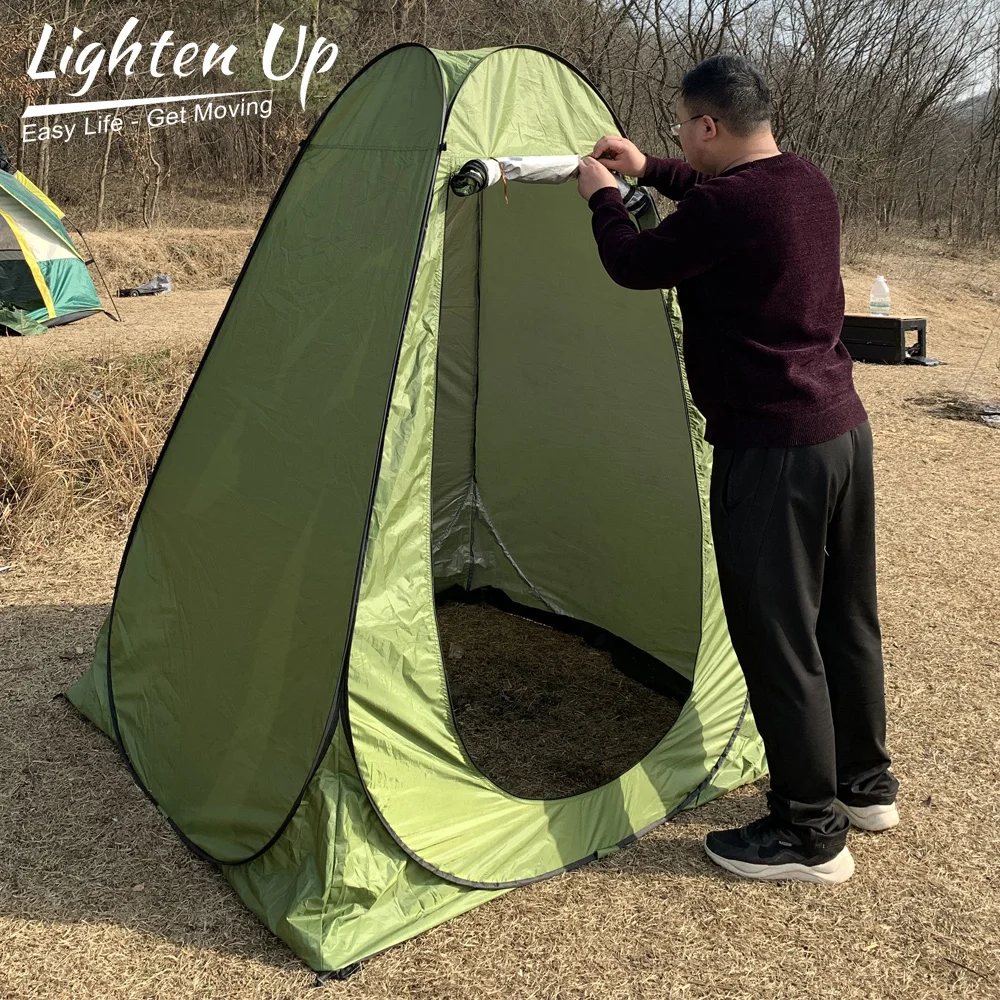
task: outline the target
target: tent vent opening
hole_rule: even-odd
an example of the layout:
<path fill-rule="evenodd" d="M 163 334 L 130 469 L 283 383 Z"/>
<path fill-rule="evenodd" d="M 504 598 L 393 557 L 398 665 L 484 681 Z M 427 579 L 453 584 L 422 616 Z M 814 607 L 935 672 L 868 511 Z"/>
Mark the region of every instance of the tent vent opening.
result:
<path fill-rule="evenodd" d="M 523 798 L 548 799 L 579 794 L 616 779 L 645 757 L 673 726 L 690 691 L 690 684 L 636 647 L 596 626 L 520 605 L 492 587 L 469 592 L 455 586 L 438 595 L 438 630 L 456 728 L 473 763 L 501 789 Z"/>

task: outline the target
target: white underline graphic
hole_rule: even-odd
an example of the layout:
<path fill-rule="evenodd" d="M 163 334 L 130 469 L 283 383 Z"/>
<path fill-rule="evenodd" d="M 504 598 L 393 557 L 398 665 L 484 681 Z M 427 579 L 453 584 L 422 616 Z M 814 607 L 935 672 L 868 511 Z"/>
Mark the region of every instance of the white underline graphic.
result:
<path fill-rule="evenodd" d="M 22 119 L 66 114 L 81 113 L 175 102 L 212 99 L 270 93 L 266 89 L 242 92 L 213 93 L 198 95 L 135 99 L 127 100 L 56 104 L 29 106 L 22 115 Z"/>

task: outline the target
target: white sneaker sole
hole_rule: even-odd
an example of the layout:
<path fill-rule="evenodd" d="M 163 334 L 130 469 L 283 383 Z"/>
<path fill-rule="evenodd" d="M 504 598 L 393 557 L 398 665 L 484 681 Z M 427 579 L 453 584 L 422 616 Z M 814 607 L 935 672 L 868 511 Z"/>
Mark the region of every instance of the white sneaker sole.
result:
<path fill-rule="evenodd" d="M 834 809 L 847 817 L 852 826 L 867 832 L 882 832 L 896 827 L 899 822 L 899 814 L 895 804 L 858 807 L 849 806 L 839 800 L 834 800 Z"/>
<path fill-rule="evenodd" d="M 740 877 L 769 881 L 796 881 L 827 884 L 836 884 L 844 882 L 851 878 L 855 869 L 854 859 L 846 846 L 833 859 L 820 865 L 811 866 L 795 863 L 776 865 L 766 865 L 732 860 L 716 854 L 709 849 L 707 839 L 702 843 L 707 855 L 715 864 Z"/>

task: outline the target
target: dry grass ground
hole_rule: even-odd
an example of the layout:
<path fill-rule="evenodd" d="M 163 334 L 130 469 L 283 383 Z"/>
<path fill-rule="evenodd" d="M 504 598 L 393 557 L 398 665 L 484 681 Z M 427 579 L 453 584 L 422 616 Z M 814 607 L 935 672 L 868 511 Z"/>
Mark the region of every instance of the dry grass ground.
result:
<path fill-rule="evenodd" d="M 104 316 L 93 317 L 70 328 L 31 338 L 0 338 L 0 561 L 13 549 L 58 543 L 86 528 L 112 525 L 119 533 L 126 530 L 145 481 L 204 348 L 207 335 L 226 301 L 225 291 L 178 291 L 167 300 L 144 298 L 119 300 L 123 322 L 117 323 Z"/>
<path fill-rule="evenodd" d="M 437 617 L 455 720 L 464 745 L 474 763 L 498 785 L 515 795 L 532 798 L 553 798 L 577 794 L 617 778 L 655 747 L 677 718 L 682 702 L 646 687 L 615 668 L 612 654 L 589 644 L 583 639 L 485 604 L 444 601 L 438 606 Z"/>
<path fill-rule="evenodd" d="M 606 861 L 506 896 L 369 962 L 353 980 L 327 988 L 344 998 L 714 998 L 922 999 L 1000 997 L 1000 573 L 1000 431 L 969 422 L 940 419 L 930 407 L 910 400 L 958 394 L 1000 400 L 1000 262 L 939 256 L 918 246 L 911 255 L 880 259 L 899 311 L 929 317 L 930 354 L 949 362 L 940 368 L 856 366 L 856 382 L 870 412 L 876 440 L 880 592 L 885 643 L 891 744 L 901 782 L 902 827 L 887 836 L 852 835 L 857 876 L 839 888 L 741 884 L 709 868 L 697 842 L 708 828 L 747 821 L 762 810 L 762 787 L 749 787 L 682 817 Z M 23 549 L 0 577 L 0 993 L 3 1000 L 222 1000 L 289 1000 L 312 995 L 309 972 L 243 908 L 214 869 L 189 855 L 131 782 L 110 744 L 54 696 L 84 669 L 96 629 L 110 598 L 123 536 L 80 517 L 62 545 Z M 119 358 L 172 343 L 181 354 L 206 340 L 226 293 L 183 293 L 128 304 L 124 328 L 99 319 L 34 340 L 0 342 L 0 386 L 9 385 L 20 364 L 48 365 L 65 358 Z M 862 309 L 876 264 L 860 263 L 845 273 L 850 309 Z"/>
<path fill-rule="evenodd" d="M 232 284 L 237 276 L 254 237 L 254 231 L 245 229 L 215 229 L 211 231 L 173 228 L 157 228 L 152 230 L 96 231 L 85 235 L 96 260 L 113 293 L 122 287 L 132 287 L 142 283 L 157 273 L 169 273 L 177 287 L 187 289 L 210 289 Z M 104 291 L 95 275 L 99 290 Z"/>

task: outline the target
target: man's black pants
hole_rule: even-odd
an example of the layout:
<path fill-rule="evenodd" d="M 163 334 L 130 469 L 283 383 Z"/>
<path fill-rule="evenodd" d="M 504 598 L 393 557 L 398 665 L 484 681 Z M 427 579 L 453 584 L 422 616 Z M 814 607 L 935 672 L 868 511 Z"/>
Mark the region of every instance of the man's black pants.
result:
<path fill-rule="evenodd" d="M 888 768 L 883 666 L 876 594 L 874 483 L 872 435 L 868 422 L 825 444 L 793 447 L 715 448 L 711 490 L 711 517 L 722 595 L 732 641 L 746 679 L 751 707 L 766 748 L 771 784 L 769 802 L 772 814 L 789 825 L 808 843 L 834 847 L 845 841 L 848 821 L 831 807 L 835 795 L 855 806 L 893 802 L 898 785 Z"/>

